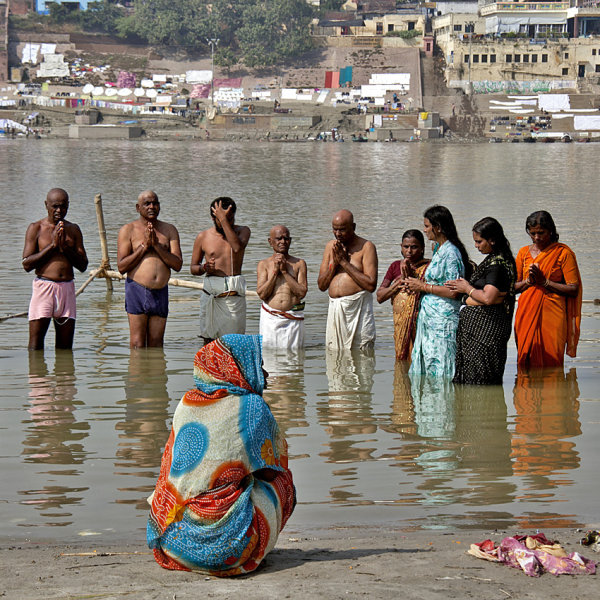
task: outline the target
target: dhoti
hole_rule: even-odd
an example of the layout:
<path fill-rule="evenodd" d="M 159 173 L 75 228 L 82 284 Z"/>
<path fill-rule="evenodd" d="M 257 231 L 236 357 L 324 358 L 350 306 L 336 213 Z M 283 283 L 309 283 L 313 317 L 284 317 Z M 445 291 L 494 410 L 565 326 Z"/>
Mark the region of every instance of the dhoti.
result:
<path fill-rule="evenodd" d="M 373 347 L 376 335 L 373 307 L 372 293 L 366 291 L 362 291 L 355 294 L 338 298 L 330 298 L 328 311 L 326 337 L 326 346 L 330 348 L 348 349 L 353 348 L 368 349 Z"/>
<path fill-rule="evenodd" d="M 304 310 L 292 310 L 284 311 L 274 309 L 267 304 L 263 302 L 260 313 L 259 331 L 262 338 L 262 343 L 264 347 L 270 347 L 292 349 L 298 349 L 304 347 Z"/>
<path fill-rule="evenodd" d="M 205 338 L 214 339 L 230 333 L 244 334 L 246 322 L 246 283 L 243 275 L 221 277 L 213 276 L 205 276 L 203 293 L 200 310 L 200 335 Z"/>

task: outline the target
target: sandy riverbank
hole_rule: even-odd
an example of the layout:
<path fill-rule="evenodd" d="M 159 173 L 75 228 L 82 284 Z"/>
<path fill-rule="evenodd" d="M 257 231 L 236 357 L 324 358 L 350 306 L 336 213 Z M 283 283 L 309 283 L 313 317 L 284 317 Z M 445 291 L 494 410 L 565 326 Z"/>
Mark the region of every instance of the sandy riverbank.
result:
<path fill-rule="evenodd" d="M 20 600 L 39 599 L 115 599 L 126 598 L 179 600 L 203 598 L 310 598 L 319 596 L 324 599 L 368 597 L 374 599 L 396 597 L 424 600 L 473 597 L 491 599 L 593 599 L 598 595 L 597 576 L 554 576 L 546 574 L 539 578 L 531 578 L 518 570 L 474 558 L 466 553 L 470 543 L 489 538 L 497 541 L 516 532 L 476 530 L 462 531 L 421 531 L 378 529 L 363 527 L 342 527 L 314 532 L 300 531 L 288 526 L 283 532 L 276 547 L 256 573 L 242 578 L 222 579 L 191 573 L 166 571 L 157 566 L 142 539 L 125 544 L 103 542 L 89 538 L 66 544 L 0 540 L 2 582 L 0 586 L 0 597 Z M 600 555 L 578 545 L 583 532 L 572 530 L 544 531 L 548 537 L 558 539 L 568 552 L 579 551 L 586 557 L 598 560 Z M 91 556 L 78 556 L 74 554 L 96 552 Z"/>

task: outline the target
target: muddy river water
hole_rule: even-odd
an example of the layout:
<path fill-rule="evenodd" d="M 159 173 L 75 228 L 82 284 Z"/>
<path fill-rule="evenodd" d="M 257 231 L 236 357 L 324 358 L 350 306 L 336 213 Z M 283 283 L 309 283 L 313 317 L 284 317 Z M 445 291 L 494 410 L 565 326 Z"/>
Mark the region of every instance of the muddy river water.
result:
<path fill-rule="evenodd" d="M 288 439 L 299 504 L 289 524 L 299 528 L 368 523 L 436 528 L 577 526 L 599 522 L 597 462 L 600 450 L 600 307 L 589 301 L 600 297 L 598 266 L 599 212 L 594 164 L 600 164 L 600 144 L 493 145 L 280 143 L 245 144 L 149 141 L 93 143 L 75 140 L 0 140 L 0 296 L 3 315 L 27 309 L 32 277 L 20 268 L 26 225 L 44 215 L 43 199 L 49 187 L 64 187 L 71 195 L 69 218 L 81 226 L 92 269 L 101 261 L 93 198 L 102 193 L 112 265 L 116 264 L 117 228 L 134 217 L 137 193 L 151 187 L 160 195 L 163 219 L 179 227 L 184 257 L 183 278 L 188 278 L 192 243 L 198 231 L 211 225 L 207 205 L 216 196 L 229 195 L 238 201 L 238 221 L 253 229 L 243 269 L 251 288 L 255 288 L 257 261 L 270 254 L 266 240 L 270 226 L 282 222 L 292 231 L 292 253 L 305 258 L 310 272 L 306 311 L 307 347 L 302 356 L 267 355 L 271 378 L 265 395 Z M 143 538 L 147 510 L 146 497 L 153 490 L 174 407 L 192 383 L 192 359 L 198 347 L 198 291 L 173 288 L 164 350 L 130 352 L 122 282 L 108 295 L 104 281 L 96 281 L 80 296 L 74 352 L 55 352 L 53 331 L 48 332 L 45 353 L 27 353 L 27 319 L 13 319 L 0 323 L 0 538 L 66 539 L 81 535 Z M 422 210 L 437 202 L 447 205 L 455 216 L 461 236 L 474 260 L 482 260 L 471 242 L 471 225 L 483 215 L 501 220 L 515 251 L 528 242 L 523 223 L 532 210 L 547 209 L 554 215 L 561 239 L 575 250 L 585 285 L 580 353 L 562 369 L 517 376 L 515 344 L 511 339 L 503 387 L 465 387 L 439 381 L 411 382 L 403 365 L 394 365 L 391 305 L 376 306 L 377 341 L 374 356 L 326 353 L 324 345 L 327 298 L 315 285 L 322 249 L 331 236 L 330 215 L 342 207 L 354 211 L 358 233 L 376 242 L 379 255 L 379 280 L 398 255 L 402 231 L 422 225 Z M 258 333 L 259 303 L 248 299 L 248 333 Z M 76 285 L 87 277 L 78 273 Z"/>

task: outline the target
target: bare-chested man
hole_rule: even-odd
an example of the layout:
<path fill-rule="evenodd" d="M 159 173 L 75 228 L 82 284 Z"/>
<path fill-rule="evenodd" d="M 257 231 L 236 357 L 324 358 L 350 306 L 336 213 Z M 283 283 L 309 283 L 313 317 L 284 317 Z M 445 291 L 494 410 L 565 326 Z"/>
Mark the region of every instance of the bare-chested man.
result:
<path fill-rule="evenodd" d="M 168 281 L 172 270 L 178 272 L 182 266 L 182 258 L 178 230 L 172 225 L 158 220 L 160 205 L 157 194 L 149 189 L 139 195 L 135 208 L 139 214 L 138 219 L 121 227 L 118 237 L 118 271 L 127 274 L 125 286 L 125 309 L 128 315 L 130 331 L 130 348 L 153 347 L 162 347 L 168 312 Z"/>
<path fill-rule="evenodd" d="M 69 198 L 65 189 L 53 188 L 48 192 L 45 204 L 47 211 L 47 217 L 30 224 L 26 232 L 22 264 L 26 272 L 35 269 L 36 276 L 32 286 L 32 296 L 29 308 L 29 350 L 43 349 L 45 338 L 51 319 L 54 319 L 56 340 L 54 345 L 59 349 L 72 349 L 76 315 L 76 307 L 73 266 L 83 273 L 87 269 L 88 261 L 80 228 L 75 224 L 65 220 L 69 205 Z"/>
<path fill-rule="evenodd" d="M 318 279 L 318 286 L 321 291 L 328 290 L 330 295 L 326 336 L 326 345 L 331 348 L 348 348 L 357 347 L 363 349 L 373 348 L 375 337 L 375 325 L 373 311 L 372 292 L 376 289 L 378 262 L 376 249 L 373 243 L 356 235 L 353 214 L 347 210 L 341 210 L 334 215 L 332 223 L 333 232 L 336 239 L 327 243 L 324 253 Z"/>
<path fill-rule="evenodd" d="M 296 350 L 304 346 L 304 298 L 307 292 L 307 270 L 305 261 L 289 254 L 291 238 L 288 228 L 282 225 L 276 225 L 270 231 L 268 242 L 274 251 L 272 256 L 259 262 L 257 268 L 257 293 L 263 301 L 260 316 L 260 330 L 263 346 L 283 348 Z"/>
<path fill-rule="evenodd" d="M 194 243 L 190 270 L 193 275 L 205 275 L 200 317 L 200 334 L 205 344 L 225 334 L 236 333 L 245 333 L 246 319 L 246 282 L 241 272 L 244 255 L 251 233 L 248 227 L 235 224 L 236 203 L 229 197 L 219 197 L 210 204 L 210 212 L 214 226 L 199 233 Z"/>

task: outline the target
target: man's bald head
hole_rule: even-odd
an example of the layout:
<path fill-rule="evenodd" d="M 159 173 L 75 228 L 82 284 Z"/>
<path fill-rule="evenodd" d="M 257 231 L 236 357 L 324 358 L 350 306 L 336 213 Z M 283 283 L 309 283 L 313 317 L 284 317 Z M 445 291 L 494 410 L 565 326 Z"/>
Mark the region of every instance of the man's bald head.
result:
<path fill-rule="evenodd" d="M 287 255 L 291 242 L 291 238 L 290 233 L 287 227 L 283 225 L 274 225 L 270 231 L 268 241 L 274 251 L 282 254 Z"/>
<path fill-rule="evenodd" d="M 352 213 L 349 210 L 343 209 L 334 214 L 332 221 L 333 224 L 350 224 L 350 225 L 354 224 L 354 218 Z"/>
<path fill-rule="evenodd" d="M 66 201 L 68 204 L 69 198 L 68 193 L 64 189 L 60 188 L 51 188 L 47 194 L 46 203 L 51 202 L 57 200 Z"/>
<path fill-rule="evenodd" d="M 334 214 L 332 221 L 332 227 L 334 235 L 337 241 L 346 244 L 350 243 L 354 238 L 356 225 L 355 226 L 353 215 L 350 211 L 343 209 Z"/>
<path fill-rule="evenodd" d="M 155 201 L 158 201 L 158 197 L 156 193 L 152 190 L 145 190 L 139 194 L 137 201 L 138 206 L 139 205 L 147 198 L 151 199 Z"/>

